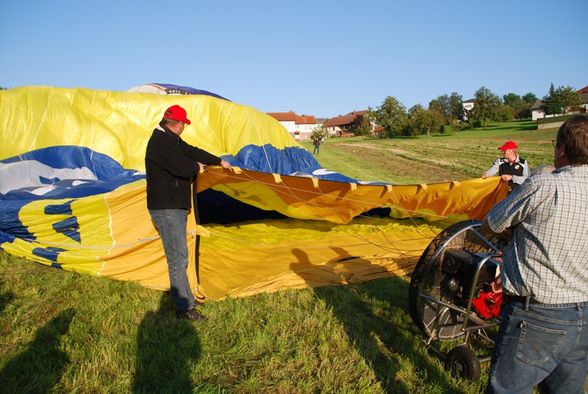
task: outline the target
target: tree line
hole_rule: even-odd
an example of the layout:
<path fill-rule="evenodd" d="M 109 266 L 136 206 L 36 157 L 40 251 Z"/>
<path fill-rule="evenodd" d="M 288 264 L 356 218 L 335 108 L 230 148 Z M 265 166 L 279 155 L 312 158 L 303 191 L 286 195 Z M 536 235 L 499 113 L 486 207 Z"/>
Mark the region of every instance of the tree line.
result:
<path fill-rule="evenodd" d="M 419 103 L 407 110 L 403 104 L 394 97 L 388 96 L 378 108 L 368 108 L 368 113 L 356 124 L 349 130 L 356 135 L 368 135 L 372 133 L 375 125 L 381 130 L 380 136 L 385 137 L 427 135 L 434 133 L 444 133 L 448 128 L 457 131 L 475 127 L 485 127 L 489 121 L 504 122 L 517 119 L 531 118 L 531 108 L 538 99 L 534 93 L 528 93 L 521 96 L 514 93 L 506 94 L 501 98 L 486 87 L 482 87 L 476 91 L 473 101 L 475 105 L 469 110 L 464 108 L 462 95 L 454 92 L 449 95 L 442 95 L 430 101 L 427 109 Z M 563 86 L 555 88 L 552 82 L 549 92 L 542 98 L 541 109 L 548 115 L 562 114 L 580 109 L 582 98 L 571 86 Z"/>

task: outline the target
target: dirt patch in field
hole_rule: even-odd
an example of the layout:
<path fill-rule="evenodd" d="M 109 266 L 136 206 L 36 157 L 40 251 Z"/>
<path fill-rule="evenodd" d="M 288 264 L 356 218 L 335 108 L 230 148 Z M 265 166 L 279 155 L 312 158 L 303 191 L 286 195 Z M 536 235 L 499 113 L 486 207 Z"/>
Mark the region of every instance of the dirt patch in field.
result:
<path fill-rule="evenodd" d="M 411 175 L 418 174 L 417 182 L 424 182 L 428 183 L 441 182 L 472 178 L 469 175 L 458 169 L 454 168 L 454 164 L 449 160 L 440 160 L 427 157 L 426 153 L 421 154 L 398 148 L 372 145 L 363 143 L 351 144 L 342 143 L 340 144 L 334 144 L 329 148 L 339 150 L 344 154 L 349 155 L 360 160 L 365 160 L 380 168 L 387 174 L 401 178 Z"/>
<path fill-rule="evenodd" d="M 410 152 L 406 150 L 397 148 L 382 146 L 375 145 L 366 143 L 358 143 L 354 144 L 340 143 L 339 146 L 359 147 L 369 149 L 384 150 L 392 153 L 401 154 L 409 154 Z"/>
<path fill-rule="evenodd" d="M 451 158 L 451 155 L 444 155 L 430 154 L 428 147 L 426 145 L 421 147 L 424 151 L 419 153 L 419 149 L 413 150 L 409 150 L 382 145 L 376 145 L 367 143 L 349 144 L 344 143 L 339 145 L 356 146 L 368 149 L 384 150 L 398 156 L 400 156 L 408 160 L 413 160 L 421 162 L 425 162 L 430 164 L 443 166 L 449 168 L 455 167 L 455 160 L 444 160 L 438 158 L 440 157 L 446 157 Z M 436 148 L 439 149 L 439 144 Z"/>

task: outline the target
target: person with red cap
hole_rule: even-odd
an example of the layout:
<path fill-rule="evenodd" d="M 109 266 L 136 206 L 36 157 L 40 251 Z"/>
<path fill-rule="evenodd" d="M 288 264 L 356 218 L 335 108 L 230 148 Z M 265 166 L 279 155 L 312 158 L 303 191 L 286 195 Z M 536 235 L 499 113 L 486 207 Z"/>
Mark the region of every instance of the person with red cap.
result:
<path fill-rule="evenodd" d="M 497 149 L 502 150 L 502 157 L 498 158 L 494 163 L 482 176 L 483 179 L 498 174 L 503 181 L 507 182 L 509 191 L 510 192 L 515 188 L 522 184 L 529 176 L 529 169 L 528 162 L 517 154 L 517 145 L 515 141 L 509 140 Z"/>
<path fill-rule="evenodd" d="M 196 310 L 196 301 L 189 284 L 186 272 L 188 265 L 187 233 L 186 228 L 188 213 L 191 207 L 191 179 L 197 176 L 202 165 L 219 165 L 226 169 L 232 167 L 228 162 L 206 151 L 188 144 L 180 138 L 185 126 L 191 124 L 185 109 L 178 105 L 173 105 L 165 110 L 162 120 L 154 130 L 147 144 L 145 159 L 147 188 L 147 205 L 151 218 L 161 237 L 167 261 L 170 281 L 171 294 L 175 304 L 178 317 L 196 321 L 208 319 Z"/>

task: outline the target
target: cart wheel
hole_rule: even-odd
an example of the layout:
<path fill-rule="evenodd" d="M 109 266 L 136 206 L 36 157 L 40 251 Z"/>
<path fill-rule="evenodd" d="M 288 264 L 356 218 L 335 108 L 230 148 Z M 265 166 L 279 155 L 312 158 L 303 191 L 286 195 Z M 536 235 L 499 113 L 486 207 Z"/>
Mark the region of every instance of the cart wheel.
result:
<path fill-rule="evenodd" d="M 498 238 L 486 239 L 479 231 L 482 222 L 475 220 L 466 220 L 449 226 L 434 238 L 421 256 L 412 274 L 409 288 L 408 303 L 410 316 L 419 329 L 430 339 L 443 340 L 455 339 L 460 336 L 464 335 L 463 326 L 466 314 L 453 306 L 463 307 L 463 295 L 456 292 L 456 287 L 461 285 L 455 281 L 454 274 L 443 270 L 443 263 L 446 251 L 461 250 L 476 254 L 498 253 Z M 473 323 L 483 324 L 483 320 L 479 319 Z M 477 317 L 473 314 L 467 317 L 471 320 Z"/>
<path fill-rule="evenodd" d="M 435 237 L 428 246 L 420 258 L 411 276 L 408 299 L 410 316 L 419 329 L 428 337 L 433 337 L 441 340 L 454 339 L 462 335 L 463 316 L 426 297 L 431 297 L 440 301 L 451 303 L 451 299 L 443 290 L 441 284 L 445 278 L 441 270 L 441 263 L 445 249 L 472 249 L 471 239 L 476 237 L 472 235 L 472 229 L 480 227 L 481 221 L 470 220 L 457 223 L 448 227 Z"/>
<path fill-rule="evenodd" d="M 479 379 L 481 371 L 480 363 L 475 353 L 468 347 L 463 345 L 454 348 L 448 353 L 446 361 L 446 368 L 450 370 L 451 374 L 456 377 L 464 377 L 470 379 Z"/>

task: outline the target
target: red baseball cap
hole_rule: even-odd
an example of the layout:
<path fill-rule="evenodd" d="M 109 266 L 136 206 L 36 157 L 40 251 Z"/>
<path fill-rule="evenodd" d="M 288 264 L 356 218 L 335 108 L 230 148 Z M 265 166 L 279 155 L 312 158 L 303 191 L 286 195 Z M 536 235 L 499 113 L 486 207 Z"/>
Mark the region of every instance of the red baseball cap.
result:
<path fill-rule="evenodd" d="M 514 141 L 510 140 L 508 141 L 507 141 L 501 146 L 497 149 L 504 151 L 511 149 L 517 150 L 517 145 Z"/>
<path fill-rule="evenodd" d="M 183 122 L 189 125 L 191 124 L 191 122 L 187 117 L 187 113 L 185 109 L 178 105 L 173 105 L 166 110 L 163 117 L 166 119 L 169 119 Z"/>

